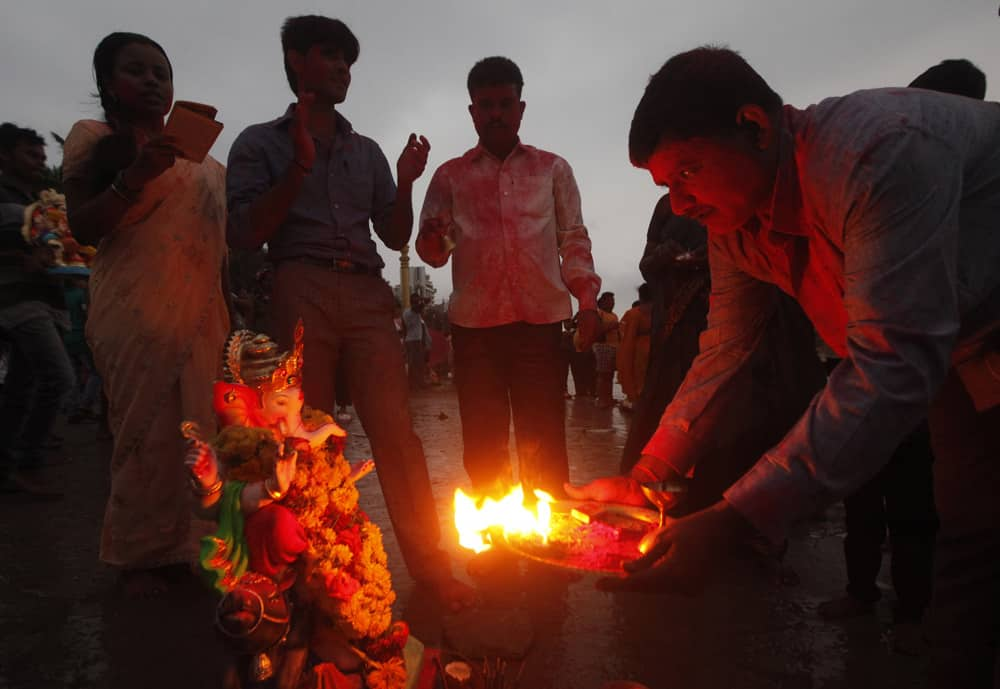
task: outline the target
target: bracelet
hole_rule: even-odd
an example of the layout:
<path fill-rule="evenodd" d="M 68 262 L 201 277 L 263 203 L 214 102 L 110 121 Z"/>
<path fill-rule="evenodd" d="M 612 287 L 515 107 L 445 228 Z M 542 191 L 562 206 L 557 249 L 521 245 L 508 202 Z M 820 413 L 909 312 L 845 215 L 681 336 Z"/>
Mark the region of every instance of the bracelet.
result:
<path fill-rule="evenodd" d="M 214 484 L 207 488 L 204 487 L 200 482 L 195 479 L 191 479 L 192 490 L 203 497 L 206 497 L 214 495 L 222 490 L 223 486 L 223 480 L 219 477 Z"/>
<path fill-rule="evenodd" d="M 142 189 L 132 189 L 128 187 L 124 180 L 124 171 L 119 171 L 110 186 L 110 190 L 129 204 L 134 204 L 138 199 L 138 195 L 141 193 Z"/>
<path fill-rule="evenodd" d="M 277 501 L 283 500 L 281 499 L 286 495 L 279 490 L 272 489 L 270 485 L 271 478 L 270 477 L 264 480 L 263 485 L 265 492 L 269 495 L 272 500 Z"/>
<path fill-rule="evenodd" d="M 301 169 L 304 173 L 308 174 L 312 172 L 312 167 L 307 167 L 297 159 L 293 158 L 292 163 Z"/>

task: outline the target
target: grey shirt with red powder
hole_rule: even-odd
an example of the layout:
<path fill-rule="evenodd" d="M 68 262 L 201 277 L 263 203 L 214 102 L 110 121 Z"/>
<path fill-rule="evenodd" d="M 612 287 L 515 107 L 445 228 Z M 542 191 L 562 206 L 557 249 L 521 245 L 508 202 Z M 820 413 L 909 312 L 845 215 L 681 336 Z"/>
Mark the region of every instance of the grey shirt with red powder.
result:
<path fill-rule="evenodd" d="M 315 138 L 317 158 L 286 218 L 275 235 L 268 240 L 268 256 L 274 261 L 305 257 L 323 260 L 348 260 L 374 270 L 384 267 L 371 234 L 372 229 L 381 237 L 391 214 L 396 195 L 396 187 L 389 164 L 378 144 L 355 131 L 347 119 L 336 112 L 337 134 L 329 145 Z M 239 135 L 230 151 L 227 170 L 228 242 L 234 248 L 253 249 L 249 211 L 255 201 L 277 184 L 293 161 L 293 145 L 290 130 L 294 105 L 289 107 L 285 114 L 272 121 L 250 126 Z"/>
<path fill-rule="evenodd" d="M 710 236 L 709 253 L 712 284 L 708 325 L 700 340 L 701 351 L 645 450 L 636 478 L 664 475 L 668 467 L 684 475 L 728 425 L 726 400 L 736 373 L 749 362 L 775 305 L 777 289 L 796 297 L 824 340 L 843 359 L 790 433 L 725 494 L 725 499 L 766 535 L 781 538 L 792 520 L 815 510 L 817 505 L 853 492 L 878 472 L 902 440 L 926 414 L 948 371 L 1000 316 L 1000 104 L 913 89 L 877 89 L 825 100 L 804 110 L 786 106 L 779 130 L 779 167 L 771 203 L 750 225 L 730 234 Z"/>

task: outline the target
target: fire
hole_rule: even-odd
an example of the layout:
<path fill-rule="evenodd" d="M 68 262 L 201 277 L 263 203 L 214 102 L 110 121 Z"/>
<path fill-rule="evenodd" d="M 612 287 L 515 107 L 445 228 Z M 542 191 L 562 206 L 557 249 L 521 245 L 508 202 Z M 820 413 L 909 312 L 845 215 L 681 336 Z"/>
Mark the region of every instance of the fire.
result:
<path fill-rule="evenodd" d="M 460 489 L 455 490 L 454 503 L 455 526 L 458 532 L 460 545 L 477 553 L 485 551 L 492 547 L 490 531 L 499 531 L 506 535 L 515 534 L 523 537 L 538 535 L 542 542 L 546 544 L 550 532 L 551 504 L 554 500 L 550 494 L 537 489 L 532 492 L 538 500 L 533 510 L 524 503 L 524 490 L 519 483 L 508 494 L 498 501 L 487 496 L 478 507 L 475 500 Z"/>

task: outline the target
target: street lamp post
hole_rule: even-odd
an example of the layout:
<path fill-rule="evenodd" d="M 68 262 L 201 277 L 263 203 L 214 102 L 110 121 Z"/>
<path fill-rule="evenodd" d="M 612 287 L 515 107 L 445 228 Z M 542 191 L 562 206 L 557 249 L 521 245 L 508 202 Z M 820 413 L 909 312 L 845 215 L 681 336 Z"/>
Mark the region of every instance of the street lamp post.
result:
<path fill-rule="evenodd" d="M 400 255 L 400 293 L 402 308 L 404 310 L 409 309 L 411 305 L 410 300 L 410 284 L 409 261 L 409 244 L 403 246 Z"/>

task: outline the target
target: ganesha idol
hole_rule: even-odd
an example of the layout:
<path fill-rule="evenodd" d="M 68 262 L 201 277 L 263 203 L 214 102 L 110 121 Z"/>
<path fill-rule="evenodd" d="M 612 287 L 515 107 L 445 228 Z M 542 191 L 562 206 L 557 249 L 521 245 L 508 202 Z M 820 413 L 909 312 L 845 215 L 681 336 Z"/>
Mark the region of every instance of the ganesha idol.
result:
<path fill-rule="evenodd" d="M 25 207 L 22 234 L 25 241 L 31 246 L 45 246 L 51 251 L 52 265 L 47 271 L 53 274 L 68 275 L 89 275 L 91 262 L 97 250 L 93 247 L 81 245 L 75 240 L 68 225 L 65 196 L 49 188 L 40 192 L 38 201 Z"/>
<path fill-rule="evenodd" d="M 409 635 L 405 623 L 390 620 L 394 596 L 379 528 L 358 507 L 357 480 L 374 468 L 371 459 L 352 468 L 341 453 L 347 433 L 326 414 L 303 406 L 302 377 L 302 323 L 298 323 L 293 351 L 282 353 L 268 336 L 239 330 L 228 338 L 224 354 L 224 379 L 214 385 L 214 405 L 222 430 L 211 442 L 202 441 L 194 424 L 184 423 L 181 430 L 189 439 L 188 463 L 201 514 L 217 521 L 218 531 L 202 540 L 201 565 L 210 583 L 222 595 L 217 611 L 216 628 L 232 655 L 225 681 L 226 689 L 271 685 L 280 689 L 398 689 L 408 685 L 403 653 Z"/>

